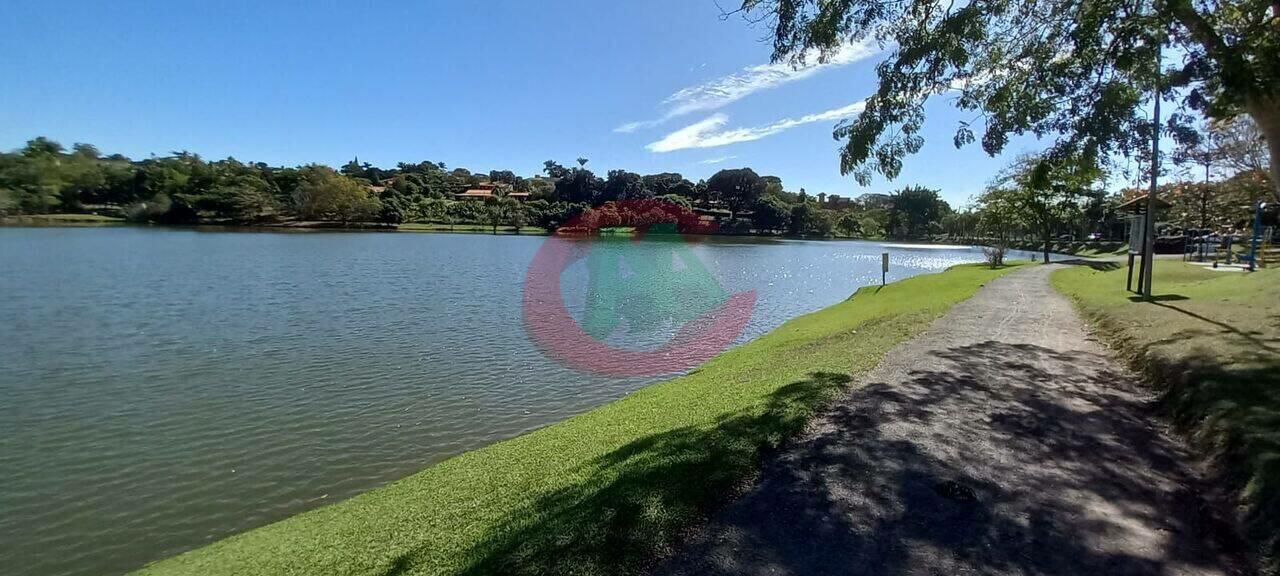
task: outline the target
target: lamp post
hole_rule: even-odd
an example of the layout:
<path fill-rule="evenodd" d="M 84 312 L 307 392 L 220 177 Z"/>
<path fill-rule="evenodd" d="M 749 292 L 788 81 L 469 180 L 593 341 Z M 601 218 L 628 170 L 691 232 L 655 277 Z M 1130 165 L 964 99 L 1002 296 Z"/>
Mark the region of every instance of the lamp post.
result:
<path fill-rule="evenodd" d="M 1141 291 L 1144 298 L 1150 300 L 1152 296 L 1152 280 L 1154 252 L 1157 185 L 1159 166 L 1160 111 L 1161 89 L 1161 45 L 1162 39 L 1157 39 L 1155 48 L 1156 70 L 1156 76 L 1154 93 L 1151 168 L 1150 187 L 1146 203 L 1146 211 L 1143 236 L 1142 278 L 1146 281 L 1142 282 Z"/>
<path fill-rule="evenodd" d="M 1261 220 L 1263 211 L 1266 207 L 1267 203 L 1259 200 L 1255 205 L 1255 212 L 1253 226 L 1253 232 L 1251 236 L 1249 259 L 1249 270 L 1253 272 L 1256 268 L 1258 246 L 1261 240 L 1261 235 L 1262 231 Z"/>

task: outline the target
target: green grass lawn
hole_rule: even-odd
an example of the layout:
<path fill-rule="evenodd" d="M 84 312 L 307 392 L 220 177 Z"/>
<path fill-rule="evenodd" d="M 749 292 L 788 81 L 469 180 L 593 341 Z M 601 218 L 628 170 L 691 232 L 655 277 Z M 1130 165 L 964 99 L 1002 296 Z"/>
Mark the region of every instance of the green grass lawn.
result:
<path fill-rule="evenodd" d="M 0 218 L 6 224 L 77 223 L 120 223 L 126 221 L 122 218 L 92 214 L 38 214 L 34 215 L 15 216 Z"/>
<path fill-rule="evenodd" d="M 454 457 L 385 487 L 263 527 L 143 568 L 149 574 L 294 574 L 298 575 L 483 574 L 634 574 L 671 547 L 685 530 L 748 483 L 764 455 L 801 429 L 814 412 L 860 374 L 872 368 L 890 347 L 918 333 L 953 304 L 972 295 L 982 284 L 1006 272 L 972 265 L 859 291 L 847 301 L 788 322 L 763 337 L 724 353 L 685 376 L 659 383 L 591 411 L 522 436 Z"/>
<path fill-rule="evenodd" d="M 433 223 L 404 223 L 397 225 L 397 230 L 406 231 L 458 232 L 479 233 L 493 233 L 493 227 L 488 225 L 468 224 L 457 224 L 453 225 Z M 544 229 L 539 227 L 527 226 L 520 229 L 520 235 L 544 235 L 548 232 Z M 500 234 L 515 234 L 515 229 L 511 226 L 501 225 L 496 228 Z"/>
<path fill-rule="evenodd" d="M 1125 289 L 1125 268 L 1108 271 L 1079 267 L 1055 272 L 1051 279 L 1055 287 L 1072 298 L 1104 337 L 1161 388 L 1162 406 L 1175 424 L 1213 464 L 1214 470 L 1236 500 L 1254 552 L 1272 574 L 1280 574 L 1280 309 L 1280 270 L 1265 270 L 1250 274 L 1211 271 L 1181 262 L 1157 260 L 1154 287 L 1156 302 L 1133 302 Z"/>
<path fill-rule="evenodd" d="M 1055 241 L 1050 243 L 1050 251 L 1055 253 L 1076 255 L 1086 257 L 1100 257 L 1126 254 L 1127 244 L 1122 242 L 1104 241 L 1077 241 L 1073 242 L 1061 241 Z M 1043 250 L 1043 242 L 1012 242 L 1010 247 L 1033 252 L 1039 252 Z"/>

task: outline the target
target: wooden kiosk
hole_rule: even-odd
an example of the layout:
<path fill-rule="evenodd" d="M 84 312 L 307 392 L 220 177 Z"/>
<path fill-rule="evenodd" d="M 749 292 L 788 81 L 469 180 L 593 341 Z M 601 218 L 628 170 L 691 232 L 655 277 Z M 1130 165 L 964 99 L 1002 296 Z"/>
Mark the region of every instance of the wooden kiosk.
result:
<path fill-rule="evenodd" d="M 1122 213 L 1128 222 L 1128 276 L 1126 288 L 1129 292 L 1143 293 L 1144 282 L 1148 282 L 1150 278 L 1145 278 L 1141 258 L 1149 257 L 1144 253 L 1144 248 L 1147 244 L 1145 236 L 1147 213 L 1147 195 L 1143 194 L 1125 202 L 1116 208 L 1117 212 Z M 1157 211 L 1169 207 L 1170 203 L 1157 197 L 1155 201 Z M 1134 268 L 1136 259 L 1139 265 L 1138 282 L 1136 291 L 1133 286 L 1134 274 Z M 1150 257 L 1155 258 L 1153 253 Z"/>

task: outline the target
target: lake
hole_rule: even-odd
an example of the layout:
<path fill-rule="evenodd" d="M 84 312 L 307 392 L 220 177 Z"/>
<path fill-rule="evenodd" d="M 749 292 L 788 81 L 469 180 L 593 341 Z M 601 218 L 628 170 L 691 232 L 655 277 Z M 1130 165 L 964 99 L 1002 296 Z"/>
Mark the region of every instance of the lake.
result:
<path fill-rule="evenodd" d="M 522 285 L 533 257 L 544 242 L 592 242 L 519 236 L 345 232 L 236 232 L 130 227 L 105 228 L 0 228 L 0 566 L 35 575 L 120 573 L 188 549 L 380 486 L 458 453 L 542 426 L 625 395 L 662 377 L 623 377 L 580 372 L 547 355 L 532 341 L 522 322 Z M 759 335 L 791 318 L 843 300 L 858 287 L 880 282 L 880 252 L 891 252 L 889 281 L 983 258 L 978 248 L 891 246 L 870 242 L 710 237 L 687 246 L 726 292 L 756 291 L 754 307 L 737 343 Z M 658 323 L 640 329 L 630 324 L 607 335 L 609 345 L 645 350 L 661 345 L 680 326 Z M 580 319 L 590 288 L 585 262 L 577 262 L 561 275 L 565 306 Z M 602 249 L 661 256 L 672 250 L 671 240 L 600 241 Z M 652 302 L 626 302 L 634 322 Z M 643 273 L 631 271 L 623 283 L 644 283 Z"/>

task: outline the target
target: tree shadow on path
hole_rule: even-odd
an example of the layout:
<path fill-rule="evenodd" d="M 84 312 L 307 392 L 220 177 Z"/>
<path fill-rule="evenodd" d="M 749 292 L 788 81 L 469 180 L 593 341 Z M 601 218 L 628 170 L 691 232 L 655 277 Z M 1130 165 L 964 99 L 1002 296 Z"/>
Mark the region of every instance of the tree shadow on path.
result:
<path fill-rule="evenodd" d="M 723 511 L 656 574 L 1222 574 L 1247 573 L 1233 526 L 1202 501 L 1202 481 L 1185 465 L 1191 458 L 1154 426 L 1154 399 L 1140 393 L 1125 376 L 1108 371 L 1109 358 L 1086 352 L 1062 353 L 1039 346 L 987 342 L 937 351 L 899 384 L 872 383 L 853 390 L 805 436 L 764 468 L 760 485 Z"/>

